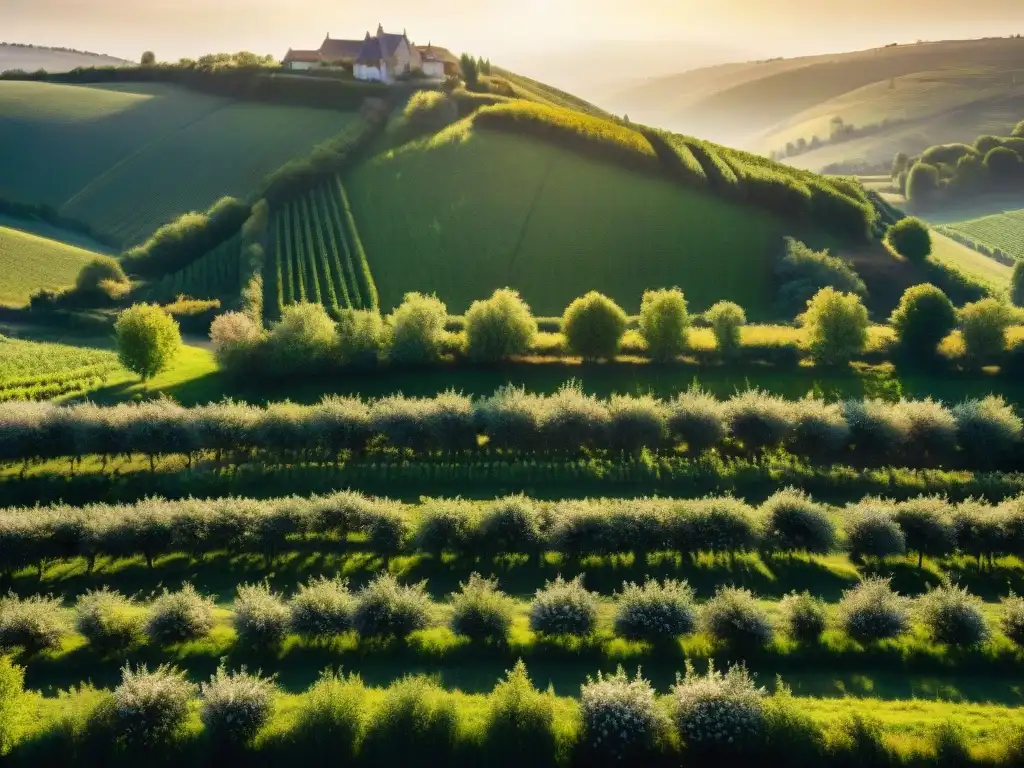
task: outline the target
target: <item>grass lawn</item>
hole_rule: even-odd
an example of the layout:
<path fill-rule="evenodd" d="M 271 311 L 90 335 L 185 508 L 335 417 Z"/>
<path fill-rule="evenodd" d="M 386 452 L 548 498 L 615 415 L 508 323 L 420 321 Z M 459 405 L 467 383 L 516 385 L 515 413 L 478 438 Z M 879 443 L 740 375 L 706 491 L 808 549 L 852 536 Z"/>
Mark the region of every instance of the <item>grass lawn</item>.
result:
<path fill-rule="evenodd" d="M 999 291 L 1005 291 L 1009 285 L 1012 268 L 996 261 L 933 230 L 932 235 L 932 259 L 954 266 L 971 276 Z"/>
<path fill-rule="evenodd" d="M 593 288 L 612 296 L 630 312 L 636 312 L 645 289 L 679 285 L 685 290 L 693 310 L 701 311 L 722 298 L 737 301 L 754 319 L 765 314 L 771 261 L 791 227 L 770 215 L 736 205 L 532 139 L 477 128 L 469 132 L 449 131 L 440 137 L 376 157 L 351 173 L 346 181 L 361 236 L 380 291 L 382 309 L 389 310 L 409 291 L 436 292 L 454 314 L 464 311 L 470 303 L 503 285 L 518 289 L 538 315 L 560 314 L 571 300 Z"/>
<path fill-rule="evenodd" d="M 43 288 L 56 289 L 73 285 L 81 267 L 97 255 L 96 252 L 0 225 L 0 305 L 21 306 L 27 304 L 31 293 Z"/>
<path fill-rule="evenodd" d="M 0 143 L 5 149 L 5 161 L 0 171 L 0 195 L 48 205 L 127 245 L 142 241 L 160 225 L 187 211 L 204 210 L 225 194 L 244 198 L 270 173 L 291 158 L 304 153 L 351 124 L 354 114 L 322 109 L 243 103 L 165 85 L 133 84 L 88 87 L 44 83 L 0 82 Z"/>

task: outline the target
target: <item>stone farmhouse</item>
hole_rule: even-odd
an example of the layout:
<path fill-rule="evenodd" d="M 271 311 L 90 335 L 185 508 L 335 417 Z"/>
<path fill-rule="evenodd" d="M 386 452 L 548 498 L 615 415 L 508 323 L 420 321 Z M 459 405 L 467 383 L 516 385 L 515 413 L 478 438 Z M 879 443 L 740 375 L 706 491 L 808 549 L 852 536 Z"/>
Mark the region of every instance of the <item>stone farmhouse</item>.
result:
<path fill-rule="evenodd" d="M 357 80 L 390 83 L 403 76 L 420 73 L 426 78 L 440 80 L 459 73 L 459 60 L 448 50 L 431 44 L 418 46 L 411 42 L 405 32 L 399 34 L 387 33 L 380 24 L 375 35 L 366 34 L 363 40 L 331 39 L 329 32 L 318 50 L 289 50 L 283 60 L 284 67 L 291 70 L 307 70 L 320 67 L 341 68 L 351 71 Z"/>

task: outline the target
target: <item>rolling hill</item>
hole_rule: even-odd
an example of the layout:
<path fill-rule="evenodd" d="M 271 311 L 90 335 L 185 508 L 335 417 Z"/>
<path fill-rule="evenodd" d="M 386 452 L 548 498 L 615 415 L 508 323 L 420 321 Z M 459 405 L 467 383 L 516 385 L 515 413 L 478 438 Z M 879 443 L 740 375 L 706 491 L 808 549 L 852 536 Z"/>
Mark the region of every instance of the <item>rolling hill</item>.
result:
<path fill-rule="evenodd" d="M 728 64 L 650 80 L 601 95 L 597 102 L 612 111 L 665 127 L 764 152 L 785 150 L 787 142 L 812 141 L 816 135 L 825 145 L 789 159 L 795 165 L 816 170 L 833 163 L 856 161 L 870 166 L 888 162 L 898 149 L 912 154 L 934 144 L 966 140 L 985 133 L 1003 133 L 1024 114 L 1024 39 L 990 39 L 903 45 L 842 54 Z M 834 117 L 855 130 L 842 141 L 831 143 Z"/>
<path fill-rule="evenodd" d="M 76 50 L 4 43 L 0 45 L 0 72 L 15 70 L 33 72 L 42 69 L 52 73 L 66 72 L 79 67 L 91 67 L 120 66 L 130 64 L 126 60 L 110 56 Z"/>
<path fill-rule="evenodd" d="M 4 226 L 0 219 L 0 305 L 19 306 L 26 304 L 31 293 L 41 288 L 56 289 L 73 284 L 80 268 L 98 253 L 35 234 Z"/>
<path fill-rule="evenodd" d="M 241 102 L 167 85 L 134 83 L 105 86 L 85 86 L 13 81 L 0 83 L 0 146 L 4 146 L 4 162 L 0 167 L 0 197 L 49 206 L 125 247 L 141 242 L 159 226 L 187 211 L 204 210 L 225 195 L 244 197 L 252 192 L 269 172 L 352 125 L 354 114 L 332 110 Z"/>

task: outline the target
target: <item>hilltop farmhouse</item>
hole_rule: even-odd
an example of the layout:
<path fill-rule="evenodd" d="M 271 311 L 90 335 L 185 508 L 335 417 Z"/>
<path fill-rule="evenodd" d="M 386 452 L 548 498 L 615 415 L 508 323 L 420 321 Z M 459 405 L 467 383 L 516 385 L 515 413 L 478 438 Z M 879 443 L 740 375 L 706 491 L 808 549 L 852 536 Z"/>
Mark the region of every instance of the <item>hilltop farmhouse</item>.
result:
<path fill-rule="evenodd" d="M 332 39 L 328 33 L 319 50 L 300 50 L 290 49 L 283 60 L 285 68 L 293 70 L 307 70 L 319 67 L 339 68 L 350 70 L 356 79 L 389 83 L 402 76 L 418 73 L 430 79 L 439 79 L 458 74 L 459 60 L 448 50 L 431 44 L 418 46 L 411 42 L 405 32 L 399 34 L 387 33 L 380 24 L 374 36 L 367 32 L 363 40 Z"/>

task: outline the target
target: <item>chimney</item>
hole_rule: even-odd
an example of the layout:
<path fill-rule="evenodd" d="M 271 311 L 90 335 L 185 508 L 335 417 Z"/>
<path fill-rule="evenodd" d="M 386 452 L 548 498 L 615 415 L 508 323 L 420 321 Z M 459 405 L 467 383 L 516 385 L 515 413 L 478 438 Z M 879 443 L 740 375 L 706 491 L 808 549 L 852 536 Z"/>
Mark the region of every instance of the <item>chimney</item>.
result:
<path fill-rule="evenodd" d="M 377 32 L 377 36 L 379 37 L 383 35 L 384 33 L 383 27 L 381 23 L 379 23 Z"/>

